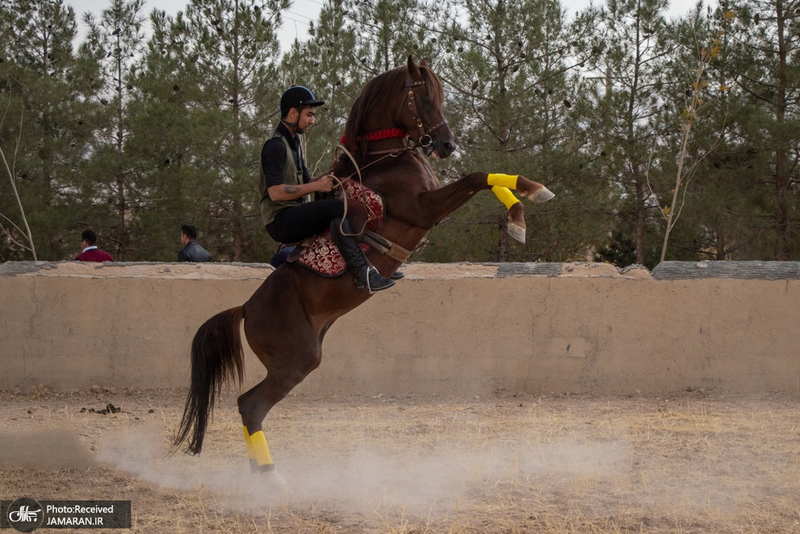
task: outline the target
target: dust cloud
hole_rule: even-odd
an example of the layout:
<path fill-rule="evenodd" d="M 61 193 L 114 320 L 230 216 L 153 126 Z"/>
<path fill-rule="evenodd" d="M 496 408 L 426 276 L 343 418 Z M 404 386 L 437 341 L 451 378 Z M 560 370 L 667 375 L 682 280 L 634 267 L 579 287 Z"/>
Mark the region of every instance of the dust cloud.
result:
<path fill-rule="evenodd" d="M 243 447 L 234 451 L 203 450 L 202 455 L 168 454 L 167 437 L 159 424 L 140 423 L 112 436 L 108 436 L 98 444 L 97 460 L 161 487 L 176 490 L 210 492 L 228 507 L 253 512 L 272 506 L 315 503 L 338 504 L 350 510 L 373 511 L 401 508 L 410 514 L 426 516 L 451 512 L 473 497 L 476 487 L 485 488 L 503 484 L 528 483 L 547 476 L 550 484 L 555 480 L 598 479 L 626 474 L 630 467 L 630 448 L 623 442 L 596 443 L 560 442 L 541 444 L 502 443 L 484 450 L 469 450 L 464 443 L 446 444 L 405 457 L 366 440 L 347 452 L 331 450 L 331 444 L 321 444 L 318 450 L 310 449 L 304 453 L 280 451 L 276 459 L 281 477 L 251 474 Z"/>
<path fill-rule="evenodd" d="M 48 430 L 10 435 L 4 434 L 0 435 L 0 469 L 12 468 L 30 468 L 39 470 L 78 469 L 89 467 L 95 463 L 90 453 L 78 439 L 76 434 L 67 430 Z"/>

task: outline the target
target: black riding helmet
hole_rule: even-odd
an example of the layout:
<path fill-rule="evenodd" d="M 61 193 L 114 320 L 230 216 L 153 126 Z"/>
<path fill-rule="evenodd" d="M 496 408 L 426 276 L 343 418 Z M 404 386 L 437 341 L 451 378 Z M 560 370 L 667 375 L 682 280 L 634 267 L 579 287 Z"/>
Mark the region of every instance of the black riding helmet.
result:
<path fill-rule="evenodd" d="M 320 106 L 325 104 L 325 101 L 316 100 L 314 94 L 307 88 L 303 86 L 295 85 L 286 90 L 281 97 L 280 102 L 280 113 L 281 117 L 285 116 L 291 108 L 297 108 L 298 110 L 306 106 Z"/>

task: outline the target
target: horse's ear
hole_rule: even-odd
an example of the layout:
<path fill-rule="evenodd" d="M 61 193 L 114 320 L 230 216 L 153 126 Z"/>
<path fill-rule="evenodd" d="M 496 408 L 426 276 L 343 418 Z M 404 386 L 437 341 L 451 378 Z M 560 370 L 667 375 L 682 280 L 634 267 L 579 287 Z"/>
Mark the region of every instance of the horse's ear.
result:
<path fill-rule="evenodd" d="M 422 67 L 426 68 L 430 68 L 429 63 L 429 59 L 427 58 L 423 58 L 419 66 Z"/>
<path fill-rule="evenodd" d="M 415 64 L 411 55 L 408 56 L 407 67 L 408 73 L 412 75 L 419 75 L 420 73 L 419 68 Z M 423 62 L 424 64 L 424 59 Z"/>

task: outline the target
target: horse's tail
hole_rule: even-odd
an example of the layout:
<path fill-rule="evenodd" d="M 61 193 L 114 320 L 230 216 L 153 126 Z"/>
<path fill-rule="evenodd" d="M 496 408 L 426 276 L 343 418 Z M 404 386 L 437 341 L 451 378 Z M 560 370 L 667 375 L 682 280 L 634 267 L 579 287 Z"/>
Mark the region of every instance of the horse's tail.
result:
<path fill-rule="evenodd" d="M 177 448 L 189 437 L 189 443 L 187 451 L 197 455 L 201 450 L 209 417 L 213 410 L 215 399 L 220 393 L 224 384 L 236 380 L 240 385 L 243 380 L 243 352 L 240 333 L 240 324 L 243 317 L 242 306 L 226 310 L 210 318 L 198 330 L 191 345 L 191 383 L 180 427 L 173 441 L 173 448 Z"/>

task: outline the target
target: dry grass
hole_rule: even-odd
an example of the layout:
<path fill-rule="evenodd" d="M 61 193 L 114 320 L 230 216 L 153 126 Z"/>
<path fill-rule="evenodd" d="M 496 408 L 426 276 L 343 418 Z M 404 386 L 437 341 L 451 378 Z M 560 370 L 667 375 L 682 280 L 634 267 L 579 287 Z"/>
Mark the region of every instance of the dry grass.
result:
<path fill-rule="evenodd" d="M 0 499 L 14 499 L 25 495 L 38 499 L 131 499 L 135 532 L 398 533 L 628 533 L 632 532 L 719 533 L 800 532 L 800 401 L 797 395 L 730 395 L 695 392 L 669 397 L 514 396 L 505 394 L 483 399 L 290 397 L 268 416 L 267 433 L 274 456 L 288 485 L 284 491 L 248 472 L 234 395 L 227 395 L 217 410 L 202 456 L 165 456 L 166 443 L 179 418 L 183 401 L 181 391 L 116 392 L 100 390 L 56 395 L 37 388 L 29 394 L 0 394 Z M 123 412 L 103 415 L 87 411 L 104 407 L 109 401 Z"/>

